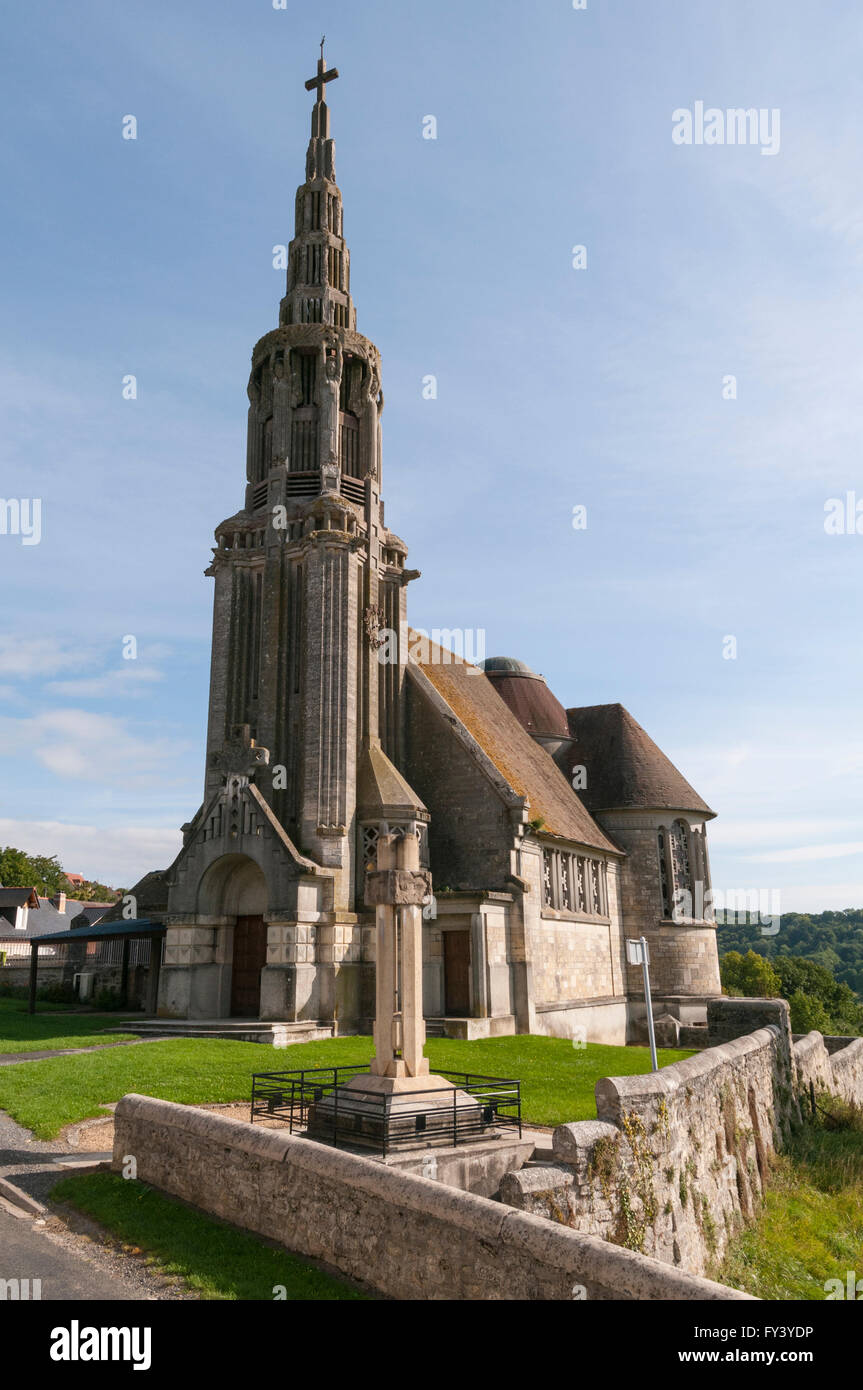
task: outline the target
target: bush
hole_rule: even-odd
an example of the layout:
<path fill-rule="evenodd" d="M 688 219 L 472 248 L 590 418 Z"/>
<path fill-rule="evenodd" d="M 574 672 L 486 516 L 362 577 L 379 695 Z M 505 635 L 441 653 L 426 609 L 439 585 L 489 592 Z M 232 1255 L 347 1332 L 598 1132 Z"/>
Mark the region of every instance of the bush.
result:
<path fill-rule="evenodd" d="M 94 1007 L 97 1011 L 104 1012 L 117 1011 L 123 1007 L 122 997 L 119 991 L 104 986 L 96 992 L 92 1001 Z"/>
<path fill-rule="evenodd" d="M 24 999 L 28 998 L 28 989 L 24 986 L 14 984 L 10 981 L 6 980 L 0 980 L 0 998 L 7 999 Z"/>
<path fill-rule="evenodd" d="M 78 1001 L 75 992 L 71 985 L 57 981 L 44 985 L 37 990 L 36 999 L 44 1002 L 75 1005 Z M 22 990 L 23 997 L 27 997 L 27 990 Z"/>

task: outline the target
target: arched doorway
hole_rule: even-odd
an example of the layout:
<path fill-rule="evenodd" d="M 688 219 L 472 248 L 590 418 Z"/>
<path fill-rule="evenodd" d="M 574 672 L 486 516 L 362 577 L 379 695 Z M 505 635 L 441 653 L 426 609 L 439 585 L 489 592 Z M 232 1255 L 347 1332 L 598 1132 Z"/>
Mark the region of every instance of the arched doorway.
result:
<path fill-rule="evenodd" d="M 233 1017 L 256 1018 L 260 1017 L 261 973 L 267 960 L 267 928 L 264 918 L 268 900 L 265 875 L 254 861 L 242 855 L 227 855 L 213 864 L 202 881 L 199 893 L 199 910 L 209 916 L 233 919 L 233 926 L 226 929 L 231 933 L 230 959 L 231 967 L 229 1013 Z"/>

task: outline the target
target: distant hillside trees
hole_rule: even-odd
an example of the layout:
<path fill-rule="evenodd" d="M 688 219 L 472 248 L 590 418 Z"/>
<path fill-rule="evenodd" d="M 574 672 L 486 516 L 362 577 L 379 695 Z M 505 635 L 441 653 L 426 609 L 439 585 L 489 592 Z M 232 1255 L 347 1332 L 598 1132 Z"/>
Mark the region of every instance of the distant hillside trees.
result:
<path fill-rule="evenodd" d="M 863 998 L 863 908 L 821 912 L 817 914 L 782 913 L 780 929 L 776 936 L 763 936 L 758 923 L 740 922 L 733 919 L 725 925 L 722 912 L 717 912 L 719 953 L 734 951 L 745 954 L 749 949 L 773 962 L 780 956 L 802 957 L 829 970 L 838 982 L 846 984 L 857 996 Z"/>
<path fill-rule="evenodd" d="M 730 995 L 753 997 L 782 997 L 788 1000 L 791 1012 L 791 1028 L 794 1033 L 805 1033 L 815 1029 L 827 1034 L 863 1035 L 863 1006 L 846 983 L 837 981 L 825 966 L 801 957 L 778 955 L 771 961 L 751 949 L 744 954 L 731 950 L 720 957 L 720 967 L 723 990 Z"/>

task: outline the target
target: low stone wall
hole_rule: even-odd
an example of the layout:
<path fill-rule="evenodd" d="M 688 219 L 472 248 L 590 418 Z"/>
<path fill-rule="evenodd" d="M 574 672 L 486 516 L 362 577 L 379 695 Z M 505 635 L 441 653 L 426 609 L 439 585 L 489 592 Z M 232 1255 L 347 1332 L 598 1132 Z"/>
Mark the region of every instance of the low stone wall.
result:
<path fill-rule="evenodd" d="M 807 1094 L 823 1092 L 834 1094 L 857 1104 L 863 1104 L 863 1038 L 826 1038 L 814 1030 L 794 1043 L 792 1050 L 797 1078 L 797 1086 L 803 1104 Z"/>
<path fill-rule="evenodd" d="M 393 1298 L 403 1300 L 577 1299 L 672 1300 L 744 1299 L 748 1296 L 555 1223 L 425 1178 L 391 1170 L 374 1161 L 273 1130 L 148 1097 L 129 1095 L 120 1100 L 115 1116 L 114 1170 L 119 1171 L 127 1154 L 136 1157 L 138 1178 L 239 1226 L 281 1242 L 290 1250 L 319 1260 Z"/>
<path fill-rule="evenodd" d="M 863 1104 L 863 1039 L 843 1039 L 844 1046 L 831 1051 L 819 1033 L 812 1033 L 792 1045 L 788 1004 L 784 1000 L 718 999 L 708 1006 L 709 1049 L 650 1075 L 603 1079 L 596 1086 L 598 1121 L 559 1126 L 553 1136 L 554 1163 L 527 1167 L 502 1179 L 501 1198 L 520 1210 L 540 1215 L 701 1274 L 721 1258 L 731 1234 L 757 1216 L 771 1152 L 783 1148 L 811 1087 Z"/>
<path fill-rule="evenodd" d="M 596 1087 L 598 1121 L 558 1126 L 553 1135 L 554 1164 L 529 1168 L 503 1178 L 501 1198 L 521 1210 L 563 1221 L 569 1226 L 701 1274 L 722 1255 L 732 1233 L 758 1209 L 770 1153 L 781 1143 L 790 1123 L 793 1106 L 790 1059 L 775 1025 L 713 1048 L 652 1074 L 600 1080 Z"/>

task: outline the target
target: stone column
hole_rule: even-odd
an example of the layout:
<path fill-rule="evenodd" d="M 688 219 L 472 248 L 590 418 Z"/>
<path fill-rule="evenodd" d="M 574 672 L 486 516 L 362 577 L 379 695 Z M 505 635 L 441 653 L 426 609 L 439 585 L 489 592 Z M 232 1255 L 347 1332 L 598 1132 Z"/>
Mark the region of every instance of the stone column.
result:
<path fill-rule="evenodd" d="M 414 833 L 399 837 L 392 835 L 380 836 L 377 849 L 377 870 L 367 875 L 366 904 L 376 909 L 376 985 L 375 1056 L 369 1069 L 372 1075 L 397 1078 L 427 1076 L 429 1071 L 428 1061 L 423 1057 L 425 1030 L 422 1003 L 422 903 L 431 891 L 431 874 L 419 868 L 419 839 Z"/>

